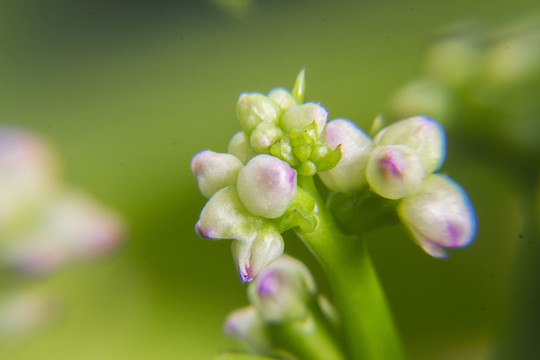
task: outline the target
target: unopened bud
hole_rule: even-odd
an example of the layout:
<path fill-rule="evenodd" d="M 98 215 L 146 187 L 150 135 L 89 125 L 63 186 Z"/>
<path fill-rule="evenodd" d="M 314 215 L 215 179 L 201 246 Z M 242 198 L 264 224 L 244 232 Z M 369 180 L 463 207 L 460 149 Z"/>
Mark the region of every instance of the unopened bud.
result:
<path fill-rule="evenodd" d="M 294 198 L 297 190 L 296 175 L 296 171 L 285 162 L 273 156 L 264 154 L 260 154 L 251 159 L 238 173 L 237 188 L 239 197 L 242 203 L 251 214 L 268 218 L 275 218 L 281 216 Z"/>
<path fill-rule="evenodd" d="M 258 124 L 265 121 L 270 122 L 277 123 L 278 120 L 281 113 L 281 108 L 277 103 L 265 95 L 258 93 L 244 93 L 240 95 L 237 106 L 237 117 L 244 132 L 249 135 Z"/>
<path fill-rule="evenodd" d="M 233 136 L 229 142 L 228 147 L 228 153 L 232 154 L 237 158 L 244 164 L 250 159 L 258 154 L 252 149 L 248 138 L 242 130 Z"/>
<path fill-rule="evenodd" d="M 426 116 L 413 116 L 399 121 L 387 127 L 375 138 L 375 145 L 406 145 L 416 150 L 421 157 L 427 173 L 435 172 L 441 166 L 444 159 L 446 150 L 444 128 L 436 121 Z"/>
<path fill-rule="evenodd" d="M 279 140 L 283 134 L 283 132 L 278 126 L 273 123 L 269 122 L 260 122 L 251 133 L 250 138 L 250 145 L 255 151 L 259 153 L 263 153 L 268 152 L 271 146 L 275 144 Z"/>
<path fill-rule="evenodd" d="M 417 151 L 406 145 L 384 145 L 375 147 L 370 156 L 367 164 L 366 177 L 368 182 L 373 190 L 378 194 L 389 199 L 398 199 L 413 194 L 418 191 L 426 175 L 426 172 L 421 158 Z"/>
<path fill-rule="evenodd" d="M 319 172 L 319 175 L 324 184 L 333 191 L 351 194 L 359 191 L 366 182 L 365 173 L 370 153 L 373 147 L 372 141 L 356 124 L 349 120 L 345 119 L 336 119 L 329 122 L 326 127 L 324 136 L 328 144 L 332 148 L 336 148 L 341 145 L 341 159 L 333 169 L 323 172 Z"/>
<path fill-rule="evenodd" d="M 265 323 L 253 306 L 249 306 L 236 310 L 228 315 L 224 325 L 224 330 L 225 334 L 235 339 L 250 351 L 254 351 L 258 353 L 266 353 L 271 351 L 272 347 L 266 331 Z"/>
<path fill-rule="evenodd" d="M 322 135 L 325 127 L 328 115 L 328 111 L 322 106 L 312 102 L 302 104 L 290 107 L 282 116 L 279 124 L 286 133 L 289 133 L 293 130 L 302 130 L 310 124 L 315 122 L 318 136 Z"/>
<path fill-rule="evenodd" d="M 197 180 L 198 185 L 201 192 L 205 197 L 209 198 L 217 191 L 227 186 L 235 184 L 238 172 L 243 165 L 241 161 L 236 157 L 230 154 L 222 153 L 218 153 L 208 150 L 204 150 L 195 155 L 191 162 L 191 168 Z"/>
<path fill-rule="evenodd" d="M 283 88 L 275 88 L 269 92 L 268 97 L 276 102 L 281 108 L 284 111 L 290 107 L 297 104 L 296 103 L 294 96 L 287 90 Z"/>
<path fill-rule="evenodd" d="M 431 174 L 425 180 L 419 193 L 415 195 L 402 199 L 397 209 L 399 217 L 412 234 L 419 245 L 430 255 L 441 258 L 446 256 L 445 247 L 462 247 L 468 245 L 473 239 L 476 229 L 476 217 L 468 196 L 460 186 L 448 177 L 438 174 Z"/>

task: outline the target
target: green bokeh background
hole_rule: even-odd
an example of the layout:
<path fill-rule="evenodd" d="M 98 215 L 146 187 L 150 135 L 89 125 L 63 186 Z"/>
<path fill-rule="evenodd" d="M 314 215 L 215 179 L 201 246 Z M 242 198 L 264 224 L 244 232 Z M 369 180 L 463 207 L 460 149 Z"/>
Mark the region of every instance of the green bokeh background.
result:
<path fill-rule="evenodd" d="M 188 167 L 192 156 L 202 149 L 225 151 L 228 140 L 239 128 L 235 118 L 235 102 L 242 91 L 267 91 L 276 86 L 291 87 L 299 68 L 307 67 L 307 100 L 318 101 L 329 109 L 330 118 L 348 117 L 367 129 L 375 116 L 386 108 L 393 93 L 418 74 L 420 61 L 427 42 L 438 28 L 464 19 L 500 23 L 537 10 L 535 0 L 442 2 L 422 0 L 400 1 L 252 1 L 244 12 L 228 11 L 212 2 L 140 1 L 1 1 L 0 6 L 0 121 L 34 131 L 49 139 L 61 155 L 67 182 L 85 190 L 123 215 L 129 228 L 126 244 L 119 252 L 102 261 L 75 265 L 37 284 L 62 298 L 67 309 L 58 323 L 24 341 L 0 350 L 0 359 L 206 359 L 232 345 L 221 333 L 221 325 L 227 313 L 246 304 L 244 287 L 237 278 L 227 241 L 210 241 L 197 238 L 192 229 L 205 202 Z M 480 359 L 490 352 L 506 322 L 513 278 L 514 250 L 522 224 L 515 195 L 506 177 L 459 150 L 449 138 L 449 154 L 443 170 L 466 188 L 478 213 L 479 226 L 477 240 L 466 249 L 452 251 L 449 261 L 432 259 L 416 247 L 400 227 L 377 232 L 369 245 L 411 359 Z M 305 260 L 315 272 L 323 292 L 330 289 L 316 264 L 297 238 L 286 236 L 286 251 Z"/>

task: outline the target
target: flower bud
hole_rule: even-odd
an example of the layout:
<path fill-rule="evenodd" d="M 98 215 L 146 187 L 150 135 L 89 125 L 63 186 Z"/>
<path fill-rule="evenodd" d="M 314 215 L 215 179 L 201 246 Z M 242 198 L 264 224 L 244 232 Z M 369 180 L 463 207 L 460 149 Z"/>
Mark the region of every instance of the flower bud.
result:
<path fill-rule="evenodd" d="M 296 171 L 285 162 L 273 156 L 264 154 L 260 154 L 251 159 L 238 173 L 237 186 L 238 195 L 242 203 L 251 214 L 268 218 L 275 218 L 281 216 L 294 198 L 297 190 L 296 175 Z"/>
<path fill-rule="evenodd" d="M 413 194 L 419 190 L 422 182 L 426 176 L 426 172 L 421 158 L 417 151 L 406 145 L 384 145 L 375 147 L 370 156 L 367 165 L 366 176 L 367 180 L 371 187 L 375 192 L 383 197 L 390 199 L 398 199 Z"/>
<path fill-rule="evenodd" d="M 283 134 L 283 132 L 278 126 L 273 123 L 269 122 L 260 122 L 255 128 L 252 132 L 250 136 L 250 145 L 256 152 L 261 153 L 267 152 L 273 144 L 274 145 L 280 139 Z"/>
<path fill-rule="evenodd" d="M 375 145 L 398 145 L 396 144 L 406 145 L 416 150 L 421 157 L 427 173 L 435 172 L 442 164 L 445 154 L 445 137 L 444 130 L 438 122 L 426 116 L 413 116 L 399 121 L 385 128 L 380 134 L 376 136 Z"/>
<path fill-rule="evenodd" d="M 287 109 L 281 118 L 280 123 L 281 128 L 287 133 L 290 133 L 293 129 L 302 130 L 311 123 L 315 122 L 318 135 L 322 135 L 327 121 L 328 111 L 323 107 L 313 102 L 310 102 L 299 105 L 293 106 Z"/>
<path fill-rule="evenodd" d="M 308 303 L 311 297 L 315 296 L 316 288 L 314 281 L 308 269 L 301 262 L 288 256 L 284 255 L 277 260 L 260 273 L 250 286 L 248 290 L 248 296 L 251 303 L 260 313 L 265 321 L 271 323 L 277 323 L 294 320 L 301 320 L 305 319 L 308 313 Z"/>
<path fill-rule="evenodd" d="M 428 254 L 439 258 L 446 257 L 445 247 L 462 247 L 468 245 L 473 239 L 476 229 L 476 217 L 470 201 L 462 188 L 448 177 L 438 174 L 431 174 L 425 180 L 419 193 L 402 199 L 397 209 L 399 216 L 406 227 L 410 230 L 416 241 Z"/>
<path fill-rule="evenodd" d="M 251 132 L 259 123 L 264 121 L 273 123 L 277 123 L 281 112 L 280 106 L 270 98 L 260 93 L 244 93 L 240 95 L 237 106 L 237 117 L 244 132 L 249 135 Z"/>
<path fill-rule="evenodd" d="M 256 310 L 253 306 L 249 306 L 236 310 L 228 315 L 224 325 L 224 333 L 229 336 L 235 339 L 247 348 L 247 350 L 253 351 L 257 353 L 267 353 L 271 351 L 272 347 L 266 331 L 265 324 Z"/>
<path fill-rule="evenodd" d="M 234 135 L 229 142 L 227 152 L 233 155 L 240 160 L 244 165 L 247 161 L 253 157 L 258 154 L 251 148 L 248 138 L 242 130 Z"/>
<path fill-rule="evenodd" d="M 283 111 L 287 110 L 287 109 L 292 106 L 297 104 L 296 103 L 294 96 L 287 90 L 283 88 L 277 88 L 273 89 L 269 92 L 268 97 L 273 100 L 280 106 Z"/>
<path fill-rule="evenodd" d="M 342 158 L 332 170 L 319 173 L 320 178 L 327 187 L 333 191 L 351 194 L 359 191 L 366 182 L 365 173 L 370 153 L 373 147 L 372 141 L 356 124 L 349 120 L 345 119 L 335 119 L 328 123 L 325 130 L 324 136 L 328 144 L 332 148 L 336 148 L 341 145 Z"/>
<path fill-rule="evenodd" d="M 200 218 L 196 225 L 196 232 L 202 237 L 212 239 L 236 239 L 241 241 L 252 242 L 256 236 L 257 230 L 261 225 L 262 219 L 250 216 L 240 201 L 234 186 L 228 186 L 216 192 L 206 204 L 201 213 Z"/>
<path fill-rule="evenodd" d="M 238 241 L 233 241 L 231 247 L 234 261 L 236 262 L 238 272 L 241 278 L 242 282 L 250 282 L 262 270 L 283 254 L 284 246 L 283 239 L 278 231 L 272 226 L 268 226 L 258 231 L 254 242 Z"/>
<path fill-rule="evenodd" d="M 241 161 L 236 157 L 230 154 L 222 153 L 218 153 L 208 150 L 204 150 L 195 155 L 191 162 L 191 168 L 197 180 L 198 185 L 201 192 L 205 197 L 210 198 L 215 192 L 229 185 L 235 185 L 238 172 L 243 165 Z"/>

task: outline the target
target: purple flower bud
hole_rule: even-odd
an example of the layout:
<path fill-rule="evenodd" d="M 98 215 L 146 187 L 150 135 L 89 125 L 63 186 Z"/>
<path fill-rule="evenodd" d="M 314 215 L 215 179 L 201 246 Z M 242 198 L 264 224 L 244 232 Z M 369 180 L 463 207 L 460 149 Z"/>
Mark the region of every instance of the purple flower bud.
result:
<path fill-rule="evenodd" d="M 432 174 L 426 178 L 419 193 L 403 199 L 398 206 L 398 214 L 404 224 L 411 232 L 418 244 L 430 255 L 441 258 L 446 256 L 445 247 L 462 247 L 468 245 L 474 237 L 476 229 L 476 217 L 470 201 L 462 188 L 448 177 L 438 174 Z"/>
<path fill-rule="evenodd" d="M 271 155 L 262 154 L 254 157 L 238 172 L 237 187 L 238 195 L 241 201 L 248 211 L 254 215 L 269 218 L 275 218 L 282 215 L 295 197 L 297 189 L 296 176 L 296 171 L 285 162 Z"/>
<path fill-rule="evenodd" d="M 265 321 L 270 322 L 281 322 L 291 320 L 302 320 L 307 316 L 309 298 L 315 295 L 316 291 L 316 287 L 313 279 L 308 269 L 299 261 L 284 255 L 263 270 L 250 286 L 248 292 L 248 296 L 252 304 L 260 313 Z"/>
<path fill-rule="evenodd" d="M 426 172 L 421 158 L 417 151 L 410 147 L 405 145 L 387 145 L 385 146 L 377 146 L 371 153 L 367 166 L 366 174 L 367 180 L 373 190 L 378 194 L 386 198 L 393 199 L 398 199 L 413 194 L 418 191 L 426 175 Z"/>
<path fill-rule="evenodd" d="M 197 180 L 201 192 L 205 197 L 210 198 L 215 192 L 227 186 L 235 184 L 238 172 L 243 165 L 241 161 L 233 155 L 224 153 L 218 153 L 208 150 L 204 150 L 195 155 L 191 162 L 191 168 Z"/>
<path fill-rule="evenodd" d="M 285 133 L 289 133 L 295 129 L 303 129 L 308 125 L 315 122 L 318 134 L 322 136 L 329 112 L 321 105 L 312 102 L 308 102 L 303 104 L 292 106 L 285 111 L 280 120 L 279 125 L 281 126 Z"/>
<path fill-rule="evenodd" d="M 263 320 L 253 306 L 249 306 L 237 310 L 228 315 L 224 325 L 224 333 L 229 336 L 235 339 L 250 351 L 253 351 L 259 353 L 266 353 L 271 351 L 272 347 L 266 331 L 265 324 Z"/>
<path fill-rule="evenodd" d="M 324 172 L 319 172 L 319 175 L 324 184 L 330 189 L 334 191 L 350 194 L 359 191 L 366 182 L 365 175 L 368 159 L 373 147 L 372 141 L 356 124 L 349 120 L 345 119 L 336 119 L 329 122 L 326 126 L 324 136 L 328 144 L 331 148 L 335 148 L 341 144 L 342 157 L 338 164 L 331 170 Z"/>

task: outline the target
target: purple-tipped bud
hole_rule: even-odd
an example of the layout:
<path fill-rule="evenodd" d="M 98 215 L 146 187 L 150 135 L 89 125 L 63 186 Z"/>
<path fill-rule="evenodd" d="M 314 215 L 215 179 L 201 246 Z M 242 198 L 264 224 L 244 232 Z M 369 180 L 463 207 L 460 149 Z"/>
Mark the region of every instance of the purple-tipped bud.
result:
<path fill-rule="evenodd" d="M 197 180 L 198 185 L 201 192 L 205 197 L 209 198 L 217 191 L 227 186 L 235 184 L 238 172 L 243 165 L 241 161 L 236 157 L 230 154 L 222 153 L 218 153 L 208 150 L 204 150 L 195 155 L 191 162 L 191 168 Z"/>
<path fill-rule="evenodd" d="M 366 176 L 367 180 L 374 192 L 386 198 L 393 199 L 398 199 L 413 194 L 419 190 L 426 173 L 421 157 L 415 150 L 408 146 L 404 145 L 388 145 L 386 146 L 378 146 L 372 151 L 367 165 Z"/>
<path fill-rule="evenodd" d="M 373 145 L 371 140 L 356 124 L 349 120 L 345 119 L 336 119 L 329 122 L 326 126 L 324 136 L 329 146 L 334 149 L 341 145 L 342 157 L 338 164 L 331 170 L 319 173 L 320 178 L 327 187 L 334 191 L 352 194 L 360 190 L 366 182 L 365 173 L 370 153 L 373 149 Z"/>
<path fill-rule="evenodd" d="M 313 279 L 308 269 L 299 261 L 285 255 L 274 262 L 259 274 L 250 286 L 248 292 L 248 296 L 251 303 L 260 313 L 265 321 L 272 323 L 294 320 L 303 320 L 307 316 L 309 298 L 315 295 L 316 291 L 316 287 Z"/>
<path fill-rule="evenodd" d="M 231 246 L 232 250 L 233 258 L 236 264 L 242 282 L 249 282 L 265 268 L 283 254 L 284 246 L 283 240 L 279 232 L 270 225 L 258 231 L 256 238 L 253 242 L 239 241 L 234 241 Z"/>
<path fill-rule="evenodd" d="M 275 218 L 282 215 L 295 197 L 297 189 L 296 175 L 296 171 L 285 162 L 271 155 L 262 154 L 254 157 L 238 172 L 237 187 L 238 195 L 242 203 L 251 214 L 268 218 Z"/>
<path fill-rule="evenodd" d="M 201 213 L 200 218 L 196 225 L 196 232 L 202 237 L 212 239 L 236 239 L 241 241 L 252 242 L 255 238 L 257 233 L 257 229 L 261 227 L 262 219 L 250 216 L 240 201 L 234 186 L 228 186 L 215 193 L 206 204 Z"/>
<path fill-rule="evenodd" d="M 265 323 L 253 306 L 248 306 L 243 308 L 236 310 L 228 315 L 223 328 L 225 334 L 235 339 L 249 351 L 253 351 L 259 353 L 268 353 L 272 348 L 271 343 L 266 332 Z"/>
<path fill-rule="evenodd" d="M 274 101 L 265 95 L 258 93 L 244 93 L 240 95 L 237 106 L 237 117 L 244 132 L 249 135 L 254 128 L 261 122 L 268 122 L 277 123 L 281 112 L 281 107 Z"/>
<path fill-rule="evenodd" d="M 426 116 L 415 116 L 398 121 L 384 129 L 374 138 L 375 145 L 406 145 L 417 151 L 423 162 L 427 173 L 435 172 L 441 166 L 445 156 L 446 145 L 445 144 L 445 135 L 444 130 L 438 122 Z"/>
<path fill-rule="evenodd" d="M 269 92 L 268 97 L 276 102 L 281 108 L 284 111 L 291 107 L 292 106 L 296 105 L 296 102 L 294 97 L 291 93 L 291 92 L 283 88 L 276 88 L 274 89 L 273 89 Z"/>
<path fill-rule="evenodd" d="M 300 105 L 293 106 L 287 109 L 281 118 L 279 124 L 286 134 L 295 129 L 301 130 L 310 124 L 315 122 L 317 129 L 318 135 L 322 135 L 325 127 L 328 115 L 328 111 L 322 106 L 312 102 L 308 102 Z"/>
<path fill-rule="evenodd" d="M 468 196 L 459 185 L 444 175 L 432 174 L 426 178 L 419 193 L 403 199 L 398 206 L 398 214 L 402 221 L 411 232 L 418 244 L 430 255 L 441 258 L 446 256 L 445 247 L 462 247 L 468 245 L 474 237 L 476 229 L 476 217 Z"/>
<path fill-rule="evenodd" d="M 243 164 L 248 163 L 246 162 L 257 154 L 252 148 L 250 144 L 249 139 L 242 130 L 233 136 L 229 142 L 227 152 L 233 155 L 240 160 Z"/>

